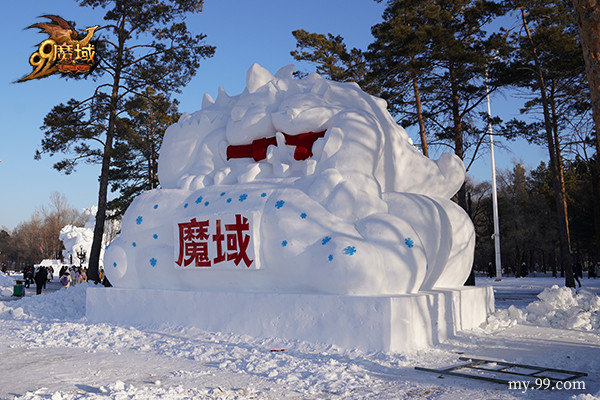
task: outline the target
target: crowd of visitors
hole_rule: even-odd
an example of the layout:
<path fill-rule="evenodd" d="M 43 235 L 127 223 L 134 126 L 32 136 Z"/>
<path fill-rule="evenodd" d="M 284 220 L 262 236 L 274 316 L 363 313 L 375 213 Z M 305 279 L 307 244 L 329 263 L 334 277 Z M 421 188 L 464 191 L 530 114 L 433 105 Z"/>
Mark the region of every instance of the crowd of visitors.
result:
<path fill-rule="evenodd" d="M 37 267 L 33 266 L 28 266 L 23 273 L 23 277 L 25 282 L 25 287 L 28 289 L 33 282 L 36 286 L 36 294 L 41 294 L 47 283 L 53 280 L 55 272 L 53 266 L 41 266 Z M 70 287 L 81 283 L 87 281 L 87 269 L 80 267 L 63 265 L 59 272 L 58 278 L 62 286 L 67 289 Z"/>

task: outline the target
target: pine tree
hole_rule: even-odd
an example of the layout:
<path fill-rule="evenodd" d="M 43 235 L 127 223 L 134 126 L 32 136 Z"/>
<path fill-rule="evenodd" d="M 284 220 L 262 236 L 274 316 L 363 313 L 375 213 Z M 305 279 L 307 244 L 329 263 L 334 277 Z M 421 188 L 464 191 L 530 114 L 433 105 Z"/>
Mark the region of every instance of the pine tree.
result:
<path fill-rule="evenodd" d="M 170 101 L 164 94 L 158 93 L 149 86 L 143 94 L 133 97 L 126 106 L 128 117 L 119 119 L 120 130 L 115 138 L 111 168 L 109 172 L 109 179 L 111 183 L 111 191 L 120 193 L 118 197 L 110 201 L 108 205 L 111 211 L 111 217 L 121 217 L 133 199 L 144 191 L 158 188 L 158 161 L 159 151 L 165 131 L 169 126 L 177 121 L 180 115 L 177 111 L 177 100 Z"/>
<path fill-rule="evenodd" d="M 561 0 L 544 0 L 528 1 L 514 0 L 506 3 L 517 12 L 521 28 L 513 37 L 516 44 L 516 50 L 512 68 L 520 73 L 515 75 L 517 85 L 531 90 L 535 97 L 527 103 L 524 111 L 533 107 L 541 108 L 542 120 L 537 125 L 549 152 L 549 166 L 552 176 L 556 213 L 560 242 L 560 253 L 562 269 L 565 273 L 565 286 L 575 287 L 571 262 L 571 248 L 563 163 L 561 148 L 560 131 L 565 122 L 559 110 L 560 106 L 579 110 L 582 106 L 585 113 L 585 103 L 581 102 L 580 92 L 583 88 L 583 66 L 582 53 L 576 35 L 571 4 Z M 526 129 L 531 129 L 533 125 L 522 125 Z"/>
<path fill-rule="evenodd" d="M 98 280 L 99 259 L 106 217 L 109 176 L 115 136 L 121 129 L 120 115 L 128 111 L 129 98 L 136 95 L 144 96 L 143 90 L 149 86 L 165 94 L 179 91 L 194 75 L 202 59 L 213 56 L 215 48 L 202 43 L 206 35 L 191 35 L 184 21 L 188 14 L 202 12 L 203 0 L 80 0 L 79 5 L 107 9 L 104 18 L 108 23 L 95 31 L 102 34 L 98 47 L 100 62 L 95 71 L 101 81 L 90 98 L 80 101 L 72 99 L 67 103 L 55 106 L 45 119 L 42 129 L 45 135 L 41 147 L 35 156 L 40 157 L 42 153 L 68 153 L 74 155 L 55 163 L 54 168 L 70 174 L 79 161 L 101 163 L 97 213 L 89 264 L 88 279 Z"/>
<path fill-rule="evenodd" d="M 298 61 L 306 61 L 316 64 L 316 72 L 329 79 L 342 82 L 353 81 L 364 87 L 364 81 L 366 72 L 364 56 L 361 50 L 354 48 L 348 51 L 341 36 L 328 33 L 327 35 L 314 33 L 310 33 L 302 29 L 291 32 L 297 41 L 296 46 L 299 49 L 291 51 L 291 55 Z"/>
<path fill-rule="evenodd" d="M 600 60 L 600 4 L 594 0 L 573 0 L 574 9 L 578 25 L 579 34 L 584 58 L 587 78 L 590 91 L 591 104 L 593 116 L 595 136 L 594 142 L 596 151 L 596 166 L 593 174 L 594 214 L 596 230 L 597 247 L 600 252 Z"/>
<path fill-rule="evenodd" d="M 486 133 L 487 117 L 482 118 L 484 123 L 479 126 L 476 121 L 481 119 L 479 110 L 488 92 L 496 89 L 502 83 L 496 79 L 500 74 L 492 73 L 487 90 L 484 79 L 487 70 L 494 71 L 502 67 L 501 59 L 490 55 L 495 51 L 497 55 L 504 50 L 502 37 L 495 35 L 488 36 L 484 26 L 503 13 L 503 9 L 498 3 L 490 1 L 459 0 L 451 2 L 435 0 L 409 1 L 404 0 L 389 0 L 383 16 L 384 21 L 372 28 L 376 41 L 370 45 L 369 61 L 377 78 L 372 78 L 391 91 L 398 91 L 395 85 L 406 88 L 412 87 L 414 110 L 414 120 L 418 122 L 423 144 L 427 142 L 424 136 L 426 122 L 430 132 L 439 139 L 451 142 L 456 155 L 464 160 L 468 150 L 472 153 L 477 152 Z M 458 202 L 463 208 L 467 208 L 466 194 L 464 184 L 458 194 Z M 411 90 L 403 89 L 404 96 Z"/>

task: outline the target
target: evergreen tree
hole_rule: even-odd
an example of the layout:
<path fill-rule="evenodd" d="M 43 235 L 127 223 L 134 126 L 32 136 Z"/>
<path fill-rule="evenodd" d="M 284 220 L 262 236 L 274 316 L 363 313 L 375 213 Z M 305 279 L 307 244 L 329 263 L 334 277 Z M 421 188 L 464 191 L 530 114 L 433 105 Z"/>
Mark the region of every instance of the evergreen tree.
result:
<path fill-rule="evenodd" d="M 316 72 L 323 76 L 335 81 L 345 82 L 350 81 L 356 82 L 364 88 L 364 81 L 366 72 L 364 56 L 361 50 L 354 48 L 348 52 L 346 45 L 343 43 L 343 39 L 340 35 L 335 36 L 330 33 L 326 35 L 314 33 L 310 33 L 302 29 L 292 31 L 292 35 L 296 38 L 296 44 L 297 50 L 293 50 L 290 54 L 298 61 L 306 61 L 316 64 Z"/>
<path fill-rule="evenodd" d="M 487 131 L 487 116 L 480 125 L 476 122 L 481 117 L 480 109 L 488 92 L 484 80 L 486 71 L 499 65 L 499 60 L 493 59 L 489 56 L 493 49 L 498 47 L 498 36 L 488 37 L 483 27 L 504 11 L 496 2 L 463 0 L 453 2 L 435 1 L 402 2 L 395 0 L 390 0 L 386 11 L 390 11 L 388 20 L 398 15 L 409 15 L 413 21 L 414 32 L 418 37 L 423 30 L 427 35 L 423 55 L 415 54 L 416 60 L 421 60 L 420 65 L 426 60 L 428 72 L 425 88 L 429 93 L 429 115 L 435 118 L 430 126 L 436 137 L 451 142 L 455 155 L 464 160 L 468 150 L 474 156 L 477 152 Z M 467 207 L 465 185 L 458 193 L 457 201 L 465 210 Z M 497 86 L 496 80 L 492 79 L 489 84 L 492 89 Z M 409 67 L 414 69 L 417 64 L 409 63 Z M 468 168 L 471 163 L 465 162 Z"/>
<path fill-rule="evenodd" d="M 332 79 L 340 77 L 344 80 L 354 78 L 366 91 L 386 98 L 392 111 L 404 113 L 409 106 L 417 110 L 409 114 L 399 115 L 405 125 L 418 122 L 423 149 L 426 153 L 425 123 L 438 139 L 451 142 L 455 153 L 463 160 L 468 150 L 474 157 L 485 138 L 488 119 L 479 112 L 487 93 L 484 77 L 487 70 L 491 70 L 489 85 L 490 91 L 500 86 L 499 74 L 493 73 L 502 66 L 499 58 L 489 57 L 493 50 L 504 50 L 501 37 L 496 35 L 488 36 L 483 27 L 504 11 L 497 2 L 482 0 L 463 0 L 452 2 L 436 0 L 409 1 L 399 0 L 389 0 L 383 16 L 384 22 L 373 27 L 372 31 L 376 39 L 366 54 L 367 69 L 356 67 L 365 65 L 358 57 L 349 57 L 341 36 L 305 34 L 298 41 L 298 46 L 309 48 L 312 52 L 291 52 L 298 60 L 307 60 L 317 64 L 317 71 L 326 73 Z M 458 203 L 466 210 L 466 192 L 463 185 L 458 196 Z M 410 92 L 414 94 L 414 101 L 404 101 Z M 349 53 L 366 56 L 357 49 Z"/>
<path fill-rule="evenodd" d="M 180 115 L 177 111 L 177 100 L 170 101 L 164 94 L 158 93 L 153 88 L 147 87 L 142 96 L 138 95 L 130 99 L 126 106 L 128 117 L 120 119 L 119 124 L 120 129 L 115 139 L 112 164 L 109 174 L 109 179 L 111 183 L 111 191 L 120 193 L 118 197 L 109 202 L 109 208 L 112 212 L 111 217 L 121 217 L 133 199 L 144 191 L 160 187 L 157 174 L 159 151 L 166 128 L 177 121 Z"/>
<path fill-rule="evenodd" d="M 428 147 L 426 133 L 426 120 L 431 117 L 423 108 L 423 96 L 427 97 L 428 91 L 423 91 L 422 87 L 427 79 L 427 74 L 429 63 L 428 45 L 430 41 L 431 25 L 419 16 L 419 6 L 424 6 L 426 2 L 422 2 L 411 8 L 411 3 L 404 1 L 397 1 L 389 4 L 383 15 L 384 21 L 372 27 L 371 31 L 376 40 L 370 46 L 367 55 L 372 76 L 377 80 L 382 91 L 381 96 L 387 100 L 392 111 L 401 117 L 401 124 L 406 127 L 417 123 L 419 128 L 420 147 L 424 155 L 428 156 Z"/>
<path fill-rule="evenodd" d="M 107 9 L 104 18 L 108 24 L 96 30 L 103 35 L 98 45 L 100 62 L 95 71 L 102 82 L 88 99 L 81 101 L 71 99 L 68 103 L 55 106 L 45 119 L 43 129 L 45 136 L 36 157 L 40 157 L 42 153 L 69 153 L 74 155 L 55 164 L 55 168 L 69 174 L 80 160 L 102 164 L 99 182 L 98 207 L 89 264 L 89 280 L 98 280 L 99 259 L 107 209 L 107 195 L 115 135 L 122 129 L 120 116 L 127 112 L 132 103 L 127 100 L 135 95 L 144 96 L 143 90 L 149 86 L 162 93 L 178 92 L 193 77 L 202 59 L 213 56 L 215 50 L 213 46 L 202 44 L 206 35 L 191 35 L 184 21 L 187 14 L 202 12 L 203 0 L 80 0 L 79 5 Z"/>
<path fill-rule="evenodd" d="M 597 247 L 600 252 L 600 60 L 600 7 L 596 1 L 592 0 L 573 0 L 574 9 L 578 25 L 579 34 L 584 58 L 587 78 L 590 91 L 591 104 L 593 116 L 595 137 L 594 141 L 596 153 L 596 166 L 593 172 L 594 217 L 596 229 Z"/>
<path fill-rule="evenodd" d="M 553 188 L 556 205 L 556 216 L 560 239 L 560 255 L 562 268 L 565 272 L 565 286 L 574 287 L 574 282 L 571 261 L 571 248 L 562 154 L 561 149 L 560 131 L 569 120 L 568 113 L 559 112 L 561 108 L 585 112 L 586 107 L 581 98 L 581 91 L 584 87 L 582 54 L 576 34 L 571 3 L 563 0 L 538 0 L 534 1 L 510 0 L 507 4 L 517 12 L 521 28 L 513 37 L 516 44 L 515 56 L 512 66 L 513 70 L 520 72 L 515 75 L 517 85 L 529 89 L 534 96 L 526 105 L 524 112 L 534 107 L 540 107 L 543 119 L 535 125 L 523 124 L 520 128 L 530 131 L 534 128 L 543 137 L 549 153 L 549 165 L 552 176 Z"/>

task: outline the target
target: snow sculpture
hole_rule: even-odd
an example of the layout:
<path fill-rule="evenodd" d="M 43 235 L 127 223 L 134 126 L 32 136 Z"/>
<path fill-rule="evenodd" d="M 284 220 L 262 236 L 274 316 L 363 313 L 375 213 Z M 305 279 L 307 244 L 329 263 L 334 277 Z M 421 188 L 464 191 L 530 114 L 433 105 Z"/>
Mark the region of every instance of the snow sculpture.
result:
<path fill-rule="evenodd" d="M 462 286 L 471 268 L 475 236 L 472 224 L 463 210 L 449 200 L 459 189 L 465 177 L 464 164 L 454 155 L 444 154 L 436 162 L 425 157 L 412 145 L 408 136 L 386 110 L 386 102 L 362 91 L 357 84 L 328 81 L 315 73 L 301 80 L 292 78 L 293 66 L 284 67 L 274 75 L 255 63 L 247 73 L 245 90 L 237 96 L 228 96 L 221 87 L 216 101 L 205 93 L 200 111 L 184 115 L 167 130 L 159 157 L 159 177 L 162 189 L 149 191 L 136 198 L 123 217 L 121 235 L 105 250 L 105 271 L 113 286 L 128 288 L 164 288 L 190 290 L 255 291 L 360 295 L 391 295 Z"/>
<path fill-rule="evenodd" d="M 86 257 L 82 264 L 87 269 L 89 253 L 90 255 L 93 240 L 95 223 L 95 218 L 97 211 L 97 206 L 81 210 L 83 213 L 89 217 L 83 228 L 71 225 L 67 225 L 62 228 L 58 237 L 62 241 L 65 248 L 62 253 L 65 262 L 76 265 L 80 265 L 80 260 L 77 255 L 84 250 Z M 114 235 L 114 232 L 119 231 L 119 226 L 117 222 L 113 220 L 108 220 L 105 224 L 105 229 L 103 239 L 103 244 L 107 244 Z M 102 264 L 104 255 L 104 250 L 102 247 L 100 257 L 100 264 Z"/>
<path fill-rule="evenodd" d="M 93 207 L 88 209 L 83 209 L 83 213 L 88 215 L 88 220 L 83 228 L 71 225 L 67 225 L 62 228 L 59 235 L 59 239 L 62 241 L 65 248 L 66 249 L 62 251 L 65 262 L 76 265 L 80 265 L 80 260 L 77 256 L 78 252 L 85 251 L 86 259 L 82 264 L 87 268 L 87 257 L 90 253 L 93 239 L 93 233 L 95 221 L 95 216 L 97 207 Z"/>

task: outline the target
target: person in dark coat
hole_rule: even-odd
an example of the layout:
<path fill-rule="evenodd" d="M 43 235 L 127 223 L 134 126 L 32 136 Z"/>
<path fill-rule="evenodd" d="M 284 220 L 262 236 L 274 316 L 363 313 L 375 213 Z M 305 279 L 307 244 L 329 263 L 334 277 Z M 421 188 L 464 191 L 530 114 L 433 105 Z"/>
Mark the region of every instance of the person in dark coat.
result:
<path fill-rule="evenodd" d="M 579 278 L 583 276 L 583 271 L 582 264 L 578 261 L 575 265 L 574 274 L 574 278 L 577 282 L 579 285 L 579 287 L 582 287 L 581 283 Z"/>
<path fill-rule="evenodd" d="M 25 279 L 26 288 L 29 288 L 31 283 L 34 281 L 34 267 L 32 266 L 30 266 L 26 269 L 24 277 Z"/>
<path fill-rule="evenodd" d="M 38 295 L 42 293 L 42 288 L 44 287 L 47 280 L 47 271 L 45 267 L 41 266 L 35 275 L 36 289 L 36 294 L 39 294 Z"/>

